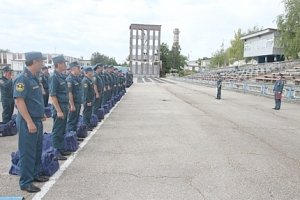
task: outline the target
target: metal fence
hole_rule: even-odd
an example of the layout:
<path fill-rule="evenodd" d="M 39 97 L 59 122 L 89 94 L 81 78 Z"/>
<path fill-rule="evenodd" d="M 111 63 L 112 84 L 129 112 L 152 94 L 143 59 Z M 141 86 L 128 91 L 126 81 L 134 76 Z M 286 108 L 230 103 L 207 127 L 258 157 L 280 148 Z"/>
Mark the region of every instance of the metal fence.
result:
<path fill-rule="evenodd" d="M 233 90 L 245 93 L 250 93 L 265 96 L 270 96 L 270 97 L 274 96 L 273 89 L 274 85 L 272 84 L 262 84 L 256 83 L 242 82 L 244 83 L 238 82 L 223 82 L 222 84 L 222 88 L 230 90 Z M 289 85 L 285 85 L 283 93 L 283 98 L 290 101 L 299 101 L 300 103 L 300 88 L 299 86 Z M 169 79 L 172 79 L 178 81 L 208 86 L 212 87 L 216 87 L 216 81 L 203 80 L 197 79 L 193 77 L 192 78 L 178 77 L 169 77 Z"/>

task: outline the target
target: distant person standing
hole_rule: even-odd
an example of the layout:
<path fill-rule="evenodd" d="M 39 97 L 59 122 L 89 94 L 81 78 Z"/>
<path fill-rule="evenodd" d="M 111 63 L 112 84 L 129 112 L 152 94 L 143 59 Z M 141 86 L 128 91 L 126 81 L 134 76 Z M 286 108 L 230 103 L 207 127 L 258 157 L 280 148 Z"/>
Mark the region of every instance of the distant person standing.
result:
<path fill-rule="evenodd" d="M 220 74 L 218 74 L 217 83 L 217 89 L 216 87 L 217 91 L 217 98 L 216 99 L 220 100 L 221 98 L 221 94 L 222 82 L 222 78 Z"/>
<path fill-rule="evenodd" d="M 9 122 L 11 119 L 14 109 L 13 87 L 13 83 L 12 78 L 13 74 L 13 70 L 7 66 L 3 68 L 3 75 L 1 79 L 0 80 L 1 96 L 3 112 L 2 113 L 2 121 L 5 123 Z"/>
<path fill-rule="evenodd" d="M 282 92 L 283 92 L 284 84 L 283 75 L 281 74 L 280 73 L 278 79 L 275 83 L 273 91 L 274 91 L 275 103 L 275 107 L 272 109 L 279 110 L 280 110 L 281 106 Z"/>

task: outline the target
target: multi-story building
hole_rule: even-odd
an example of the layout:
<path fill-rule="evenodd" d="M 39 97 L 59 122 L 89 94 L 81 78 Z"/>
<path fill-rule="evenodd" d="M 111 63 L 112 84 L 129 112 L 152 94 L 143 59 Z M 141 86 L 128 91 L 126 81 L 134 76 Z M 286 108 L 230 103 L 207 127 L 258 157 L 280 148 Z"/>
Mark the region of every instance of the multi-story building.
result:
<path fill-rule="evenodd" d="M 252 33 L 241 38 L 244 42 L 244 57 L 247 58 L 251 58 L 255 59 L 259 63 L 271 62 L 278 61 L 282 61 L 284 60 L 283 51 L 278 42 L 279 33 L 276 29 L 268 28 L 254 33 Z"/>
<path fill-rule="evenodd" d="M 134 76 L 151 77 L 159 77 L 161 68 L 160 53 L 161 29 L 161 25 L 156 25 L 134 24 L 130 24 L 130 43 L 129 62 L 129 66 Z"/>

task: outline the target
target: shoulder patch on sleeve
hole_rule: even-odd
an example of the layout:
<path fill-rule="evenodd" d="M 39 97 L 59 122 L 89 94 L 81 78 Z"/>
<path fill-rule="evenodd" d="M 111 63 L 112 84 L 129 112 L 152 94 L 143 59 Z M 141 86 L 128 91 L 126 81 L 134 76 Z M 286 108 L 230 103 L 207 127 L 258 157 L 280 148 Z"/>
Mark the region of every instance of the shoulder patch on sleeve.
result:
<path fill-rule="evenodd" d="M 25 85 L 24 84 L 19 82 L 19 83 L 16 84 L 16 91 L 21 92 L 23 92 L 25 88 Z"/>

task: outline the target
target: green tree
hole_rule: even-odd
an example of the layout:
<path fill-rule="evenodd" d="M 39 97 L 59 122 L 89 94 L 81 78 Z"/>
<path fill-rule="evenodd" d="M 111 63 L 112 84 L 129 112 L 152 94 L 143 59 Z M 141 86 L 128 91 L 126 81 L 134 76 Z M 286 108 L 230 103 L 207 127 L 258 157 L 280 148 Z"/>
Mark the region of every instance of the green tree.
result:
<path fill-rule="evenodd" d="M 186 56 L 182 55 L 181 54 L 181 48 L 179 44 L 176 44 L 172 46 L 172 50 L 170 52 L 169 59 L 171 59 L 172 63 L 172 65 L 171 65 L 173 69 L 177 69 L 179 71 L 183 70 L 183 68 L 187 63 L 188 58 Z"/>
<path fill-rule="evenodd" d="M 244 43 L 242 39 L 241 41 L 241 37 L 243 36 L 241 28 L 240 30 L 239 28 L 237 32 L 235 32 L 234 39 L 231 40 L 231 45 L 228 49 L 228 59 L 231 64 L 235 62 L 236 61 L 241 60 L 245 57 L 243 57 L 244 51 Z"/>
<path fill-rule="evenodd" d="M 283 0 L 285 8 L 285 13 L 281 15 L 278 16 L 277 21 L 277 25 L 280 32 L 279 43 L 279 45 L 283 47 L 284 49 L 284 53 L 286 58 L 291 58 L 295 59 L 299 58 L 300 48 L 300 1 L 298 0 Z"/>
<path fill-rule="evenodd" d="M 214 52 L 212 57 L 211 60 L 211 67 L 213 68 L 217 68 L 228 65 L 229 61 L 228 60 L 228 49 L 225 50 L 224 47 L 224 43 L 222 43 L 222 44 L 219 50 L 218 49 L 215 53 Z"/>
<path fill-rule="evenodd" d="M 91 64 L 94 65 L 97 63 L 100 63 L 110 65 L 118 65 L 118 64 L 115 59 L 116 58 L 105 56 L 107 55 L 102 54 L 98 52 L 96 52 L 92 54 L 91 59 Z"/>
<path fill-rule="evenodd" d="M 162 76 L 160 77 L 164 77 L 167 72 L 168 74 L 171 68 L 169 57 L 170 51 L 168 45 L 166 43 L 162 43 L 160 47 L 160 58 L 162 62 L 162 70 L 160 75 Z"/>
<path fill-rule="evenodd" d="M 234 34 L 234 38 L 230 41 L 230 45 L 231 46 L 226 49 L 224 49 L 224 44 L 222 44 L 220 49 L 213 53 L 211 61 L 211 67 L 214 68 L 218 67 L 227 66 L 234 63 L 235 61 L 242 60 L 245 58 L 243 57 L 244 51 L 244 43 L 241 39 L 243 36 L 257 32 L 262 30 L 264 28 L 255 26 L 251 28 L 250 28 L 245 32 L 244 32 L 240 29 L 238 29 Z"/>
<path fill-rule="evenodd" d="M 181 54 L 181 49 L 179 45 L 174 45 L 170 51 L 168 44 L 164 43 L 162 43 L 160 47 L 160 58 L 162 62 L 162 67 L 161 76 L 165 76 L 166 73 L 170 73 L 171 69 L 175 69 L 179 71 L 183 70 L 183 68 L 187 63 L 188 58 L 185 56 Z"/>

